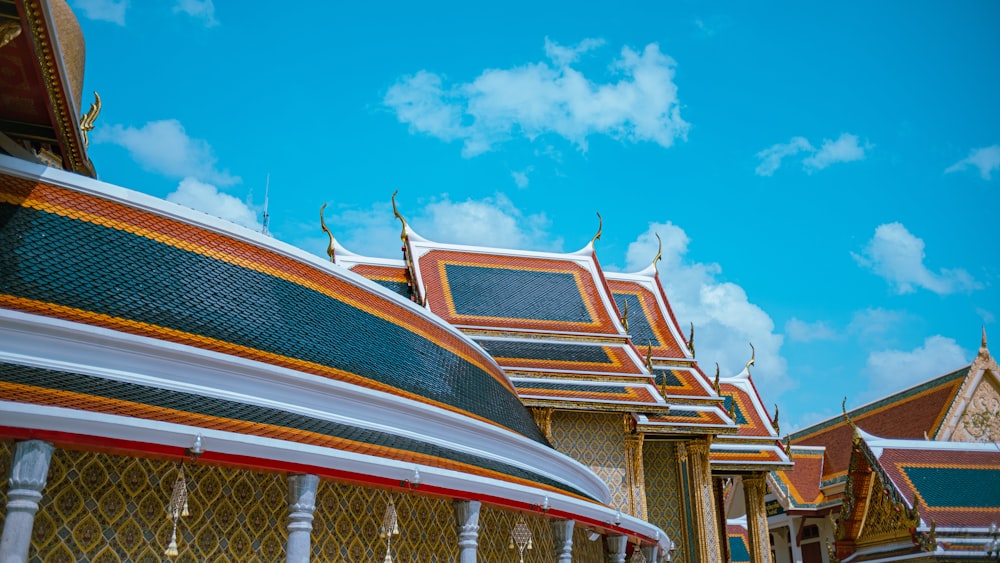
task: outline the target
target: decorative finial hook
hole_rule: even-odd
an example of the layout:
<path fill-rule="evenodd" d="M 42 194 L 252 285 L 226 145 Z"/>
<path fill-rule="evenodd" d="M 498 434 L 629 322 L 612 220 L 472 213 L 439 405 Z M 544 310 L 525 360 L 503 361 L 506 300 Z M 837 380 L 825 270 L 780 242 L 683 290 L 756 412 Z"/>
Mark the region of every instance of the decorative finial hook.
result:
<path fill-rule="evenodd" d="M 647 348 L 645 362 L 647 367 L 652 374 L 653 368 L 651 350 L 651 340 L 647 340 Z"/>
<path fill-rule="evenodd" d="M 691 353 L 693 358 L 695 355 L 695 348 L 694 341 L 695 335 L 693 321 L 690 324 L 690 330 L 688 342 L 688 348 Z"/>
<path fill-rule="evenodd" d="M 654 232 L 658 242 L 658 249 L 657 253 L 652 262 L 654 269 L 657 262 L 662 260 L 662 240 L 659 234 Z"/>
<path fill-rule="evenodd" d="M 720 368 L 718 362 L 716 362 L 716 370 L 714 382 L 714 388 L 717 395 L 721 395 L 720 376 Z"/>
<path fill-rule="evenodd" d="M 746 363 L 745 368 L 748 374 L 750 373 L 749 367 L 754 366 L 755 366 L 755 349 L 752 343 L 753 342 L 749 343 L 750 346 L 752 351 L 752 355 L 750 360 Z"/>
<path fill-rule="evenodd" d="M 859 429 L 846 410 L 846 395 L 842 402 L 842 415 L 846 422 L 851 426 L 854 431 L 855 437 L 860 437 L 859 433 Z"/>
<path fill-rule="evenodd" d="M 331 262 L 335 262 L 334 237 L 325 223 L 324 212 L 328 203 L 324 202 L 321 207 L 320 212 L 320 221 L 322 230 L 329 236 L 329 242 L 327 250 L 327 254 Z"/>
<path fill-rule="evenodd" d="M 628 334 L 629 332 L 629 325 L 628 318 L 629 320 L 628 303 L 628 299 L 624 299 L 623 312 L 621 319 L 625 333 Z"/>
<path fill-rule="evenodd" d="M 776 434 L 780 435 L 779 416 L 779 409 L 777 404 L 775 404 L 775 411 L 773 419 L 772 424 L 775 430 Z"/>
<path fill-rule="evenodd" d="M 402 224 L 402 231 L 400 236 L 401 240 L 406 241 L 406 234 L 407 224 L 405 219 L 399 212 L 396 203 L 396 195 L 398 194 L 398 190 L 395 190 L 392 195 L 391 200 L 394 216 L 396 218 L 400 220 Z"/>
<path fill-rule="evenodd" d="M 599 219 L 599 227 L 597 232 L 591 240 L 590 243 L 592 245 L 601 238 L 603 227 L 603 220 L 600 213 L 596 212 Z"/>
<path fill-rule="evenodd" d="M 80 119 L 79 125 L 85 148 L 89 147 L 89 140 L 88 135 L 89 131 L 93 130 L 95 126 L 94 124 L 101 110 L 102 102 L 99 95 L 96 91 L 94 92 L 95 100 L 90 106 L 87 112 L 82 115 Z"/>

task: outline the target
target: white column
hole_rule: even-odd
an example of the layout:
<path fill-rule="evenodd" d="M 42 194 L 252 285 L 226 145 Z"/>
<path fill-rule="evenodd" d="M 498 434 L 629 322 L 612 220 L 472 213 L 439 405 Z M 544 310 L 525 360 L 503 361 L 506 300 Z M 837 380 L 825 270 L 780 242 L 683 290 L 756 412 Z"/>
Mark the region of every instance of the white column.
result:
<path fill-rule="evenodd" d="M 478 538 L 479 524 L 478 524 L 481 505 L 480 501 L 455 500 L 453 506 L 457 530 L 459 551 L 459 563 L 477 563 Z"/>
<path fill-rule="evenodd" d="M 572 563 L 572 556 L 574 521 L 566 519 L 557 519 L 550 522 L 552 532 L 555 551 L 555 558 L 557 563 Z"/>
<path fill-rule="evenodd" d="M 8 499 L 2 537 L 0 541 L 0 563 L 22 563 L 27 560 L 34 520 L 46 481 L 51 457 L 54 447 L 50 444 L 37 440 L 30 440 L 17 443 L 9 479 Z"/>
<path fill-rule="evenodd" d="M 657 563 L 659 560 L 659 546 L 654 544 L 655 545 L 647 545 L 641 547 L 641 551 L 646 561 L 650 563 Z"/>
<path fill-rule="evenodd" d="M 607 536 L 607 543 L 608 547 L 607 560 L 608 563 L 625 563 L 626 558 L 627 544 L 628 537 L 623 535 Z"/>
<path fill-rule="evenodd" d="M 319 477 L 314 475 L 304 474 L 287 476 L 288 494 L 287 498 L 288 506 L 288 536 L 286 546 L 286 563 L 309 563 L 311 556 L 311 535 Z"/>

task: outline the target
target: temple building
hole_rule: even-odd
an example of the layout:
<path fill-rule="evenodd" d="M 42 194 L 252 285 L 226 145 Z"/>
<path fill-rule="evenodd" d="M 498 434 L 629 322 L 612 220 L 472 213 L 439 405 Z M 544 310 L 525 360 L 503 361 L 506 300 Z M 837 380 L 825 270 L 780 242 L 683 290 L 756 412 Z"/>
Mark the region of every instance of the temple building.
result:
<path fill-rule="evenodd" d="M 404 246 L 398 259 L 365 258 L 339 246 L 320 215 L 322 227 L 330 236 L 329 261 L 255 232 L 154 197 L 99 181 L 87 153 L 87 136 L 100 112 L 100 97 L 82 111 L 83 41 L 77 21 L 63 0 L 0 0 L 0 474 L 10 478 L 0 492 L 0 561 L 204 561 L 619 562 L 770 560 L 765 503 L 767 476 L 793 468 L 776 426 L 752 382 L 753 357 L 735 377 L 707 376 L 695 358 L 694 326 L 686 339 L 660 282 L 656 255 L 640 273 L 604 273 L 593 240 L 575 253 L 549 253 L 438 243 L 419 236 L 397 210 Z M 742 516 L 741 543 L 733 541 L 731 516 Z"/>
<path fill-rule="evenodd" d="M 869 561 L 996 561 L 1000 555 L 997 527 L 1000 516 L 1000 369 L 988 350 L 985 330 L 978 355 L 969 365 L 793 433 L 790 438 L 794 469 L 774 471 L 771 476 L 772 492 L 767 501 L 768 523 L 777 562 L 838 563 Z"/>

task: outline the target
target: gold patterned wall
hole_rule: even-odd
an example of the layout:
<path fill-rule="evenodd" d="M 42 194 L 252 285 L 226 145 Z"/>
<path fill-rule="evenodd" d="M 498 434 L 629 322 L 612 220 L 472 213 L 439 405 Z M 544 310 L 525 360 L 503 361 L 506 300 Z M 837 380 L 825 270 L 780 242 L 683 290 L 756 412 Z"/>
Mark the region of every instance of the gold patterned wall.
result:
<path fill-rule="evenodd" d="M 645 440 L 643 446 L 643 456 L 645 476 L 647 506 L 649 522 L 663 529 L 679 547 L 675 552 L 675 561 L 685 561 L 684 551 L 684 504 L 673 442 Z"/>
<path fill-rule="evenodd" d="M 29 563 L 97 562 L 105 563 L 162 562 L 173 526 L 167 516 L 167 506 L 177 474 L 177 463 L 57 449 L 53 453 L 46 489 L 35 519 Z M 179 562 L 221 561 L 266 563 L 284 561 L 287 514 L 285 476 L 188 463 L 184 466 L 189 493 L 189 516 L 182 518 L 178 528 Z M 391 497 L 398 517 L 399 535 L 392 536 L 392 557 L 396 563 L 452 563 L 458 554 L 454 513 L 451 500 L 321 481 L 317 493 L 312 546 L 314 560 L 355 563 L 379 561 L 385 558 L 386 541 L 378 535 Z M 483 563 L 507 563 L 518 560 L 516 549 L 510 549 L 511 530 L 520 516 L 532 533 L 532 549 L 524 552 L 526 563 L 544 563 L 554 559 L 554 546 L 549 519 L 539 514 L 506 511 L 483 505 L 480 515 L 479 561 Z M 574 561 L 581 563 L 604 563 L 603 540 L 589 541 L 587 529 L 578 525 L 574 530 Z M 5 479 L 0 491 L 0 507 L 6 507 L 7 478 L 13 457 L 14 443 L 0 441 L 0 473 Z M 0 510 L 0 527 L 6 511 Z"/>
<path fill-rule="evenodd" d="M 166 509 L 177 474 L 177 463 L 57 449 L 53 453 L 45 492 L 35 519 L 29 561 L 37 563 L 88 562 L 159 562 L 165 560 L 164 551 L 169 542 L 172 528 Z M 213 560 L 248 561 L 280 561 L 283 557 L 286 534 L 284 523 L 286 510 L 284 479 L 279 475 L 259 473 L 187 463 L 185 469 L 189 494 L 189 516 L 182 518 L 178 527 L 179 556 L 174 561 L 186 563 Z"/>
<path fill-rule="evenodd" d="M 579 461 L 604 480 L 611 492 L 611 506 L 628 513 L 628 492 L 626 484 L 626 468 L 624 434 L 621 413 L 592 413 L 557 411 L 552 414 L 551 430 L 553 446 L 559 451 Z"/>

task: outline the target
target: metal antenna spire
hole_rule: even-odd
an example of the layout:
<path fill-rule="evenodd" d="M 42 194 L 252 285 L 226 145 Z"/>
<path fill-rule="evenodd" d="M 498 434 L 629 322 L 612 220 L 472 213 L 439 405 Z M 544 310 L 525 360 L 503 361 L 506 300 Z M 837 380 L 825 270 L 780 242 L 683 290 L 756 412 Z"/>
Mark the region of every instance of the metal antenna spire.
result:
<path fill-rule="evenodd" d="M 268 227 L 269 219 L 268 206 L 269 184 L 269 172 L 267 175 L 265 189 L 265 195 L 263 208 L 262 225 L 262 234 L 269 235 Z"/>

